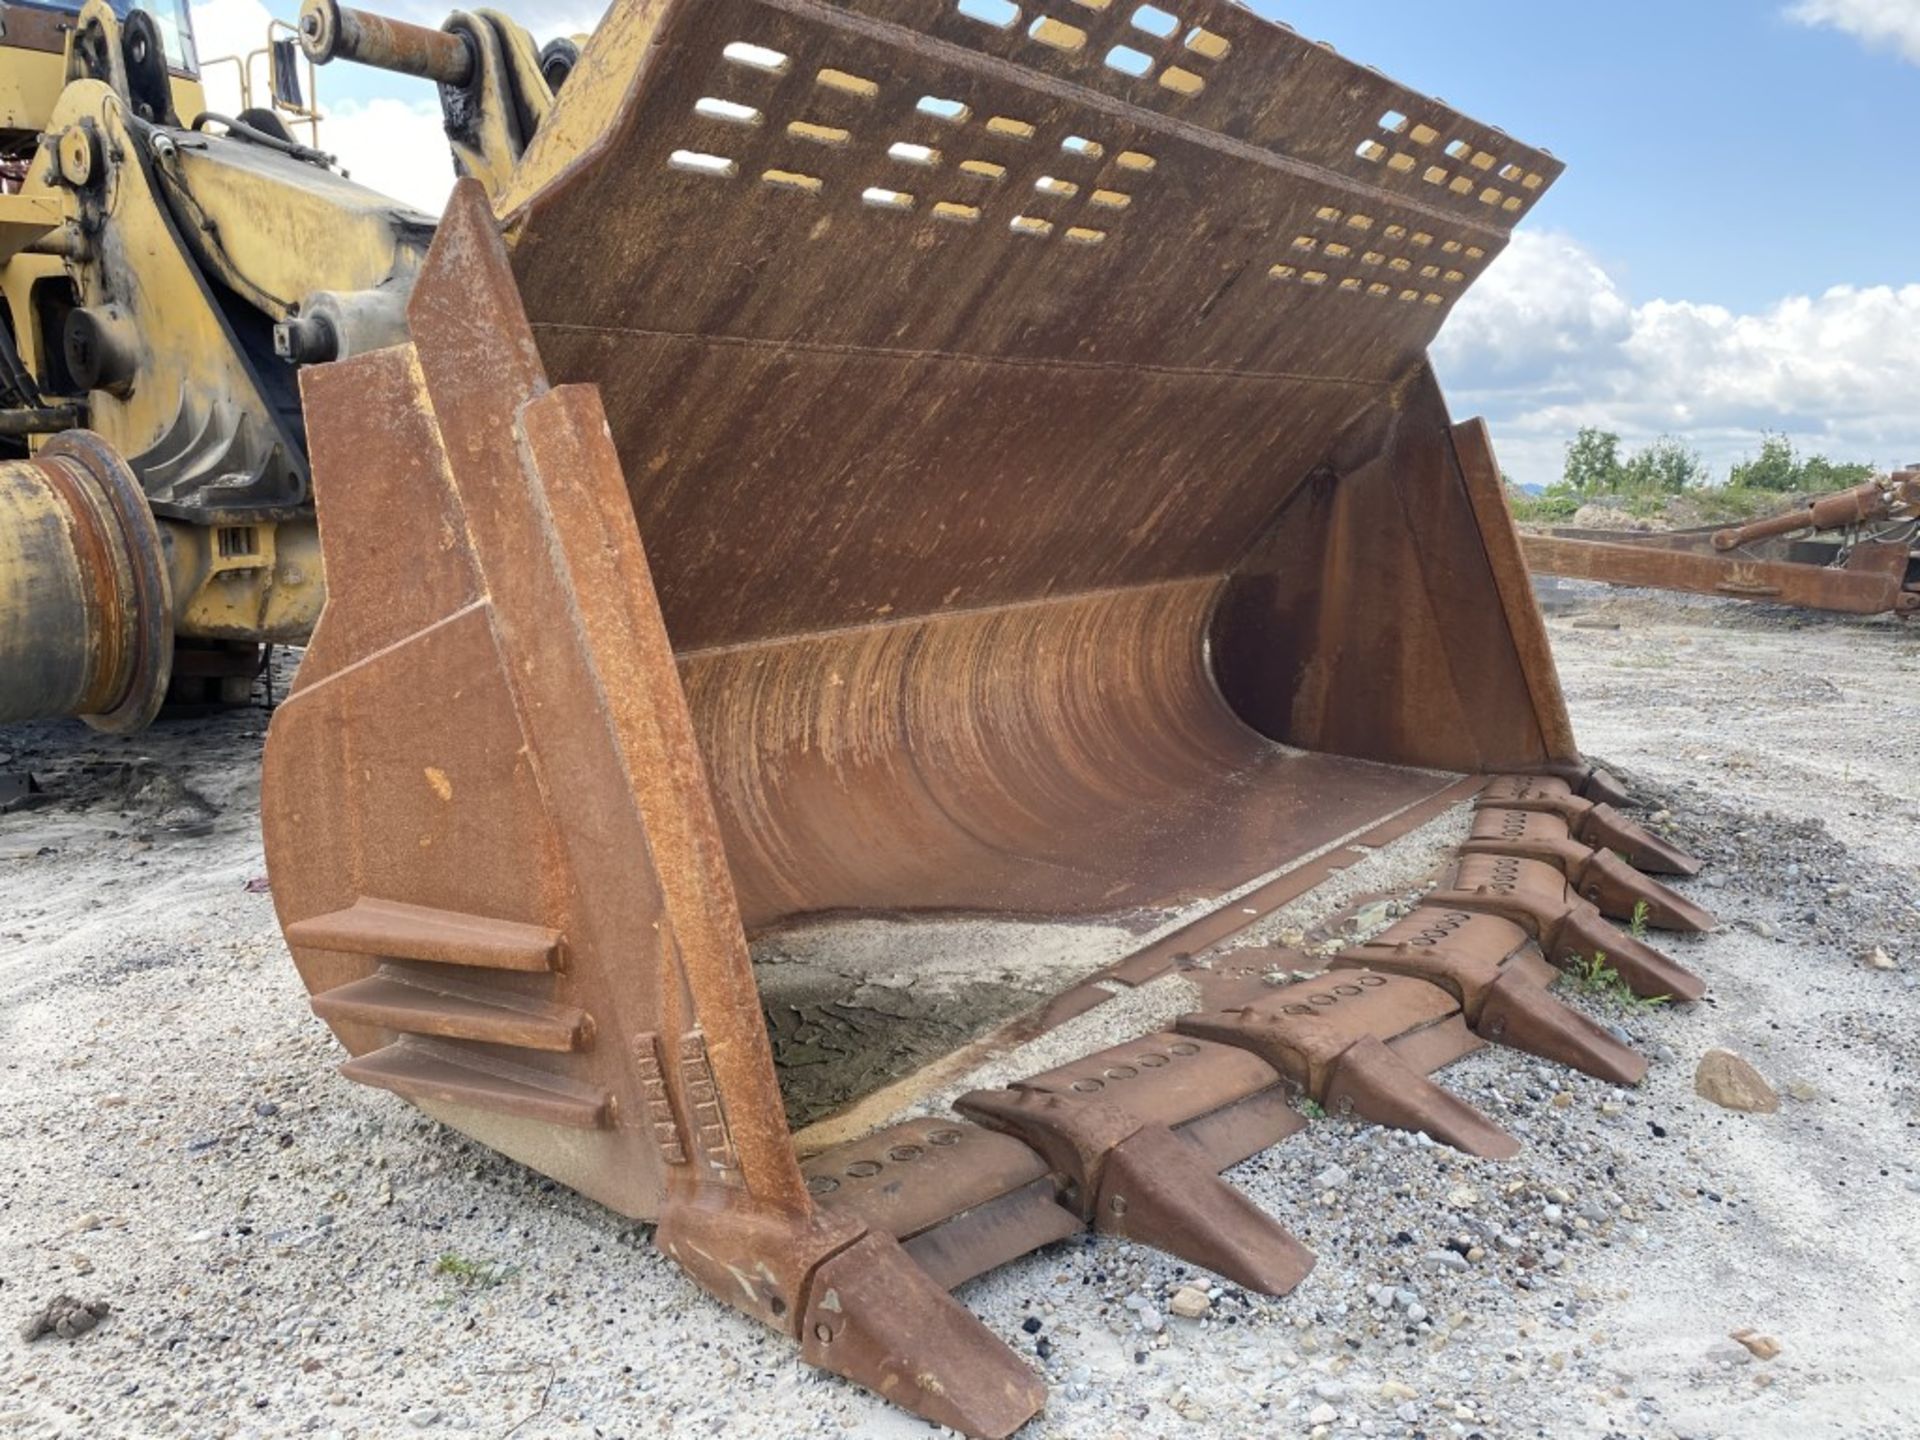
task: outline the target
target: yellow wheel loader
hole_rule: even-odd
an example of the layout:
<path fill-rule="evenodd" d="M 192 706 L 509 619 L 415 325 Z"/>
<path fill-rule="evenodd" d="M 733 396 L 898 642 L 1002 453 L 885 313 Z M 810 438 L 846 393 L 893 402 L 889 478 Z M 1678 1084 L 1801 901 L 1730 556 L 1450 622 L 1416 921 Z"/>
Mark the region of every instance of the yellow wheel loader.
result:
<path fill-rule="evenodd" d="M 1640 936 L 1714 921 L 1649 873 L 1689 876 L 1698 864 L 1626 817 L 1617 788 L 1577 751 L 1484 426 L 1449 417 L 1427 347 L 1562 168 L 1554 158 L 1223 0 L 617 0 L 591 38 L 542 49 L 501 15 L 456 15 L 438 32 L 311 0 L 298 29 L 311 59 L 356 61 L 436 81 L 462 180 L 438 225 L 354 186 L 260 118 L 180 124 L 124 57 L 135 28 L 95 1 L 80 12 L 62 89 L 18 191 L 41 225 L 15 252 L 71 286 L 66 372 L 47 369 L 45 328 L 19 353 L 37 400 L 87 422 L 7 467 L 6 672 L 88 668 L 12 703 L 140 723 L 169 638 L 312 639 L 266 743 L 262 818 L 276 909 L 313 1005 L 350 1055 L 342 1069 L 633 1218 L 711 1294 L 793 1337 L 808 1360 L 966 1434 L 1009 1435 L 1044 1404 L 1040 1379 L 949 1294 L 985 1270 L 1089 1229 L 1164 1249 L 1265 1294 L 1302 1284 L 1312 1255 L 1219 1174 L 1326 1113 L 1412 1129 L 1481 1156 L 1513 1154 L 1515 1140 L 1427 1077 L 1490 1042 L 1635 1084 L 1646 1062 L 1550 995 L 1558 971 L 1601 955 L 1638 994 L 1693 1001 L 1706 986 Z M 1464 841 L 1411 914 L 1335 956 L 1243 945 L 1251 928 L 1419 825 L 1470 806 Z M 1160 1028 L 1009 1084 L 953 1091 L 982 1061 L 1128 993 L 1175 985 Z M 788 950 L 857 931 L 879 968 L 946 997 L 936 1054 L 913 1014 L 808 991 Z"/>

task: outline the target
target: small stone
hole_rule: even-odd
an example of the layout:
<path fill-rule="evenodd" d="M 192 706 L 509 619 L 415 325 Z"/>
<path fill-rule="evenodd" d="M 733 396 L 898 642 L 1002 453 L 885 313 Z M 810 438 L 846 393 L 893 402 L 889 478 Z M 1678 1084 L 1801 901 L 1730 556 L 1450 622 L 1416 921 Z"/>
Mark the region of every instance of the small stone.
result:
<path fill-rule="evenodd" d="M 1313 1426 L 1332 1425 L 1338 1420 L 1338 1411 L 1330 1404 L 1322 1403 L 1310 1412 L 1308 1416 L 1308 1423 Z"/>
<path fill-rule="evenodd" d="M 1036 1316 L 1027 1316 L 1022 1323 L 1022 1327 L 1026 1334 L 1037 1334 L 1043 1327 L 1043 1322 Z"/>
<path fill-rule="evenodd" d="M 1426 1253 L 1422 1258 L 1422 1263 L 1432 1268 L 1444 1269 L 1456 1271 L 1465 1271 L 1469 1269 L 1469 1263 L 1464 1255 L 1450 1250 L 1440 1250 Z"/>
<path fill-rule="evenodd" d="M 1209 1314 L 1213 1305 L 1205 1291 L 1189 1286 L 1178 1290 L 1169 1303 L 1168 1308 L 1173 1315 L 1182 1319 L 1197 1320 Z"/>
<path fill-rule="evenodd" d="M 1406 1308 L 1406 1319 L 1409 1324 L 1418 1326 L 1427 1319 L 1428 1313 L 1423 1305 L 1416 1303 Z"/>
<path fill-rule="evenodd" d="M 1575 1098 L 1572 1093 L 1563 1091 L 1555 1094 L 1550 1102 L 1555 1109 L 1569 1109 L 1574 1103 Z"/>
<path fill-rule="evenodd" d="M 269 1101 L 263 1101 L 255 1104 L 253 1108 L 256 1115 L 262 1117 L 271 1117 L 279 1114 L 279 1107 L 276 1103 Z"/>
<path fill-rule="evenodd" d="M 1347 1184 L 1350 1177 L 1345 1169 L 1337 1165 L 1331 1165 L 1314 1177 L 1315 1188 L 1322 1191 L 1339 1189 Z"/>
<path fill-rule="evenodd" d="M 51 1333 L 61 1339 L 71 1340 L 91 1330 L 110 1313 L 110 1304 L 100 1300 L 84 1301 L 62 1293 L 24 1324 L 20 1333 L 24 1341 L 31 1342 Z"/>
<path fill-rule="evenodd" d="M 1149 1305 L 1139 1311 L 1137 1321 L 1140 1328 L 1150 1333 L 1158 1333 L 1165 1329 L 1165 1321 L 1158 1309 Z"/>
<path fill-rule="evenodd" d="M 1377 1393 L 1382 1401 L 1395 1402 L 1415 1399 L 1417 1392 L 1410 1386 L 1397 1380 L 1387 1380 L 1379 1386 Z"/>
<path fill-rule="evenodd" d="M 1451 1190 L 1447 1197 L 1447 1204 L 1453 1209 L 1469 1209 L 1478 1205 L 1480 1200 L 1478 1192 L 1470 1186 L 1461 1185 Z"/>
<path fill-rule="evenodd" d="M 1781 1105 L 1775 1091 L 1751 1064 L 1729 1051 L 1716 1049 L 1707 1052 L 1696 1071 L 1695 1088 L 1700 1096 L 1723 1108 L 1749 1113 L 1776 1113 Z"/>
<path fill-rule="evenodd" d="M 1896 962 L 1884 947 L 1876 946 L 1862 954 L 1861 959 L 1868 968 L 1878 971 L 1891 971 L 1897 968 Z"/>
<path fill-rule="evenodd" d="M 1402 1421 L 1408 1423 L 1415 1422 L 1419 1416 L 1419 1408 L 1415 1401 L 1409 1399 L 1401 1403 L 1396 1410 L 1396 1416 Z"/>
<path fill-rule="evenodd" d="M 1732 1367 L 1750 1364 L 1755 1357 L 1744 1345 L 1724 1342 L 1710 1348 L 1707 1353 L 1707 1359 L 1723 1366 Z"/>
<path fill-rule="evenodd" d="M 1755 1358 L 1762 1361 L 1769 1361 L 1777 1357 L 1782 1351 L 1782 1345 L 1772 1337 L 1756 1333 L 1750 1329 L 1743 1329 L 1732 1333 L 1731 1338 L 1744 1347 Z"/>
<path fill-rule="evenodd" d="M 1343 1383 L 1336 1380 L 1324 1380 L 1315 1383 L 1313 1390 L 1316 1397 L 1321 1400 L 1336 1404 L 1346 1398 L 1349 1388 Z"/>
<path fill-rule="evenodd" d="M 1819 1090 L 1811 1084 L 1802 1080 L 1794 1080 L 1785 1085 L 1785 1091 L 1788 1096 L 1798 1102 L 1809 1103 L 1821 1098 Z"/>

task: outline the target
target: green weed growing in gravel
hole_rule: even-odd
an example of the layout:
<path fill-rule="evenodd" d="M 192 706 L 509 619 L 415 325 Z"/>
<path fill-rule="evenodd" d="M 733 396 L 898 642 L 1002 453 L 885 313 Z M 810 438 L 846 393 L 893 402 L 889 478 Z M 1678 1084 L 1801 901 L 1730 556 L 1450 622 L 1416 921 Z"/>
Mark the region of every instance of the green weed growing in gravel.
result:
<path fill-rule="evenodd" d="M 1630 1011 L 1662 1008 L 1670 1003 L 1670 996 L 1642 997 L 1635 995 L 1616 969 L 1607 964 L 1606 952 L 1596 952 L 1592 957 L 1576 960 L 1563 974 L 1563 978 L 1581 993 L 1606 1001 Z M 1646 907 L 1636 906 L 1636 922 L 1639 918 L 1639 911 Z"/>
<path fill-rule="evenodd" d="M 490 1262 L 470 1260 L 452 1252 L 441 1254 L 434 1266 L 433 1273 L 438 1276 L 446 1277 L 463 1290 L 482 1291 L 494 1288 L 504 1283 L 516 1273 L 519 1267 L 514 1265 L 502 1266 Z"/>
<path fill-rule="evenodd" d="M 1645 901 L 1637 901 L 1634 906 L 1629 924 L 1629 934 L 1634 940 L 1644 942 L 1647 937 L 1647 925 L 1650 905 Z"/>

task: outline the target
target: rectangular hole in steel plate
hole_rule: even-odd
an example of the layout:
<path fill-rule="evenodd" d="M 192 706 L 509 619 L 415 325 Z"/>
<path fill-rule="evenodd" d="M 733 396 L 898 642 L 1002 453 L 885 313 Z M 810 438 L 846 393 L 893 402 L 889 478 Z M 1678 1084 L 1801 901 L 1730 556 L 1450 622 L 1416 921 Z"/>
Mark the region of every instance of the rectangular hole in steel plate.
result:
<path fill-rule="evenodd" d="M 1371 163 L 1378 163 L 1386 157 L 1388 152 L 1385 146 L 1374 140 L 1370 139 L 1361 142 L 1356 148 L 1355 153 L 1358 157 Z"/>
<path fill-rule="evenodd" d="M 1041 176 L 1035 181 L 1034 190 L 1044 194 L 1065 198 L 1070 198 L 1078 193 L 1079 186 L 1075 183 L 1050 176 Z"/>
<path fill-rule="evenodd" d="M 1151 4 L 1143 4 L 1134 11 L 1130 22 L 1133 27 L 1158 38 L 1165 38 L 1174 33 L 1179 24 L 1177 17 Z"/>
<path fill-rule="evenodd" d="M 1076 226 L 1067 228 L 1063 236 L 1069 242 L 1082 245 L 1096 245 L 1102 243 L 1107 237 L 1107 232 L 1089 227 Z"/>
<path fill-rule="evenodd" d="M 993 116 L 987 122 L 986 127 L 989 132 L 995 135 L 1024 141 L 1033 138 L 1036 127 L 1030 123 L 1009 117 Z"/>
<path fill-rule="evenodd" d="M 1143 173 L 1152 171 L 1158 163 L 1153 156 L 1144 152 L 1125 150 L 1116 157 L 1116 163 L 1122 168 Z"/>
<path fill-rule="evenodd" d="M 924 94 L 917 103 L 916 108 L 919 112 L 948 123 L 964 124 L 971 114 L 970 108 L 961 102 Z"/>
<path fill-rule="evenodd" d="M 1200 27 L 1194 27 L 1186 37 L 1184 43 L 1186 49 L 1208 60 L 1220 60 L 1230 52 L 1231 44 L 1226 38 Z"/>
<path fill-rule="evenodd" d="M 1061 147 L 1063 151 L 1093 159 L 1099 159 L 1104 153 L 1104 145 L 1077 135 L 1069 135 L 1062 140 Z"/>
<path fill-rule="evenodd" d="M 789 65 L 789 57 L 782 52 L 754 44 L 736 41 L 725 46 L 722 52 L 723 58 L 734 63 L 776 74 L 784 73 Z"/>
<path fill-rule="evenodd" d="M 701 97 L 694 106 L 695 112 L 703 117 L 737 125 L 752 126 L 760 124 L 764 117 L 757 108 L 715 97 Z"/>
<path fill-rule="evenodd" d="M 1009 228 L 1015 233 L 1035 237 L 1043 237 L 1049 235 L 1053 228 L 1053 223 L 1041 218 L 1022 215 L 1016 215 L 1010 222 Z"/>
<path fill-rule="evenodd" d="M 1043 15 L 1036 18 L 1027 32 L 1030 38 L 1041 44 L 1066 53 L 1076 53 L 1086 45 L 1087 31 Z"/>
<path fill-rule="evenodd" d="M 1379 128 L 1397 134 L 1408 126 L 1408 117 L 1404 114 L 1395 110 L 1388 110 L 1381 117 L 1378 123 Z"/>
<path fill-rule="evenodd" d="M 1123 45 L 1116 45 L 1109 50 L 1103 62 L 1108 68 L 1133 77 L 1144 77 L 1152 71 L 1154 62 L 1151 57 L 1140 51 Z"/>
<path fill-rule="evenodd" d="M 823 181 L 818 177 L 802 173 L 778 169 L 768 169 L 762 173 L 761 180 L 770 187 L 809 194 L 819 194 L 823 188 Z"/>
<path fill-rule="evenodd" d="M 1019 7 L 1008 0 L 957 0 L 956 7 L 959 13 L 977 22 L 1002 30 L 1009 29 L 1019 20 L 1021 13 Z"/>
<path fill-rule="evenodd" d="M 850 138 L 850 132 L 843 128 L 818 124 L 813 122 L 797 120 L 788 123 L 786 129 L 789 136 L 814 143 L 833 146 L 844 146 Z"/>
<path fill-rule="evenodd" d="M 668 160 L 672 168 L 687 172 L 725 178 L 730 178 L 737 174 L 738 167 L 735 161 L 727 157 L 682 149 L 673 151 Z"/>
<path fill-rule="evenodd" d="M 1205 88 L 1206 83 L 1203 77 L 1194 72 L 1178 66 L 1169 66 L 1159 74 L 1158 83 L 1164 88 L 1181 95 L 1190 97 L 1201 93 Z"/>
<path fill-rule="evenodd" d="M 862 193 L 862 201 L 869 206 L 875 208 L 900 211 L 911 210 L 915 202 L 914 195 L 876 186 L 866 188 Z"/>
<path fill-rule="evenodd" d="M 896 142 L 887 149 L 889 157 L 900 162 L 925 167 L 937 166 L 941 158 L 938 151 L 927 146 L 910 142 Z"/>
<path fill-rule="evenodd" d="M 966 174 L 989 180 L 1000 180 L 1006 173 L 1006 167 L 997 163 L 978 159 L 969 159 L 961 162 L 958 168 Z"/>
<path fill-rule="evenodd" d="M 931 212 L 934 217 L 941 220 L 957 223 L 975 223 L 980 219 L 981 211 L 979 207 L 958 202 L 948 201 L 940 201 L 933 205 Z"/>
<path fill-rule="evenodd" d="M 828 67 L 820 70 L 816 77 L 817 83 L 824 87 L 862 99 L 872 99 L 879 94 L 879 85 L 871 79 Z"/>

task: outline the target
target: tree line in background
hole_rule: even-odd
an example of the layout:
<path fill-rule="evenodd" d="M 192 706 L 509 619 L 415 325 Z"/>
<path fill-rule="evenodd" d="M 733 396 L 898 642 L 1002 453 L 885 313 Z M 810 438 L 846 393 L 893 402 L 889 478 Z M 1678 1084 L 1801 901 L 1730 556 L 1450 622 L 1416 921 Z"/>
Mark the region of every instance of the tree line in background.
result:
<path fill-rule="evenodd" d="M 1820 494 L 1860 485 L 1878 473 L 1872 464 L 1837 463 L 1819 455 L 1800 456 L 1787 435 L 1766 434 L 1759 454 L 1733 466 L 1725 483 L 1716 483 L 1701 456 L 1677 438 L 1663 437 L 1636 451 L 1627 452 L 1618 434 L 1588 426 L 1567 447 L 1563 478 L 1536 496 L 1508 488 L 1517 519 L 1541 521 L 1568 520 L 1586 504 L 1609 504 L 1642 519 L 1664 513 L 1682 496 L 1704 524 L 1743 519 L 1782 508 L 1784 496 Z"/>

